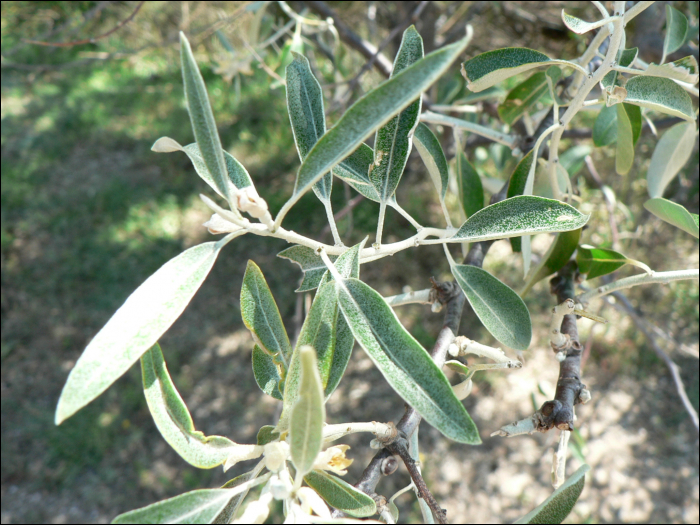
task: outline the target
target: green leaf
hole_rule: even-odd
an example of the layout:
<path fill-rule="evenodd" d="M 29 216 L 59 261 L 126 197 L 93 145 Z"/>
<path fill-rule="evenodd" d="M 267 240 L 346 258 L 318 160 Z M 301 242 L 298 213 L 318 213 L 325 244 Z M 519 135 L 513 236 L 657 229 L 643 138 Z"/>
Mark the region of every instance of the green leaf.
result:
<path fill-rule="evenodd" d="M 591 23 L 585 21 L 571 15 L 569 15 L 562 10 L 562 19 L 567 28 L 577 34 L 584 34 L 592 30 L 603 26 L 611 22 L 606 19 L 601 19 L 595 22 Z"/>
<path fill-rule="evenodd" d="M 349 108 L 333 128 L 328 131 L 315 145 L 304 160 L 298 171 L 293 197 L 283 206 L 277 218 L 277 223 L 308 189 L 313 184 L 325 173 L 358 148 L 365 138 L 409 105 L 443 73 L 466 47 L 470 39 L 469 35 L 462 40 L 439 49 L 421 59 L 364 96 Z"/>
<path fill-rule="evenodd" d="M 211 175 L 219 194 L 223 195 L 229 203 L 234 203 L 233 196 L 229 188 L 226 166 L 219 137 L 203 79 L 193 55 L 188 41 L 184 33 L 180 31 L 181 55 L 181 61 L 186 101 L 195 138 L 208 171 Z"/>
<path fill-rule="evenodd" d="M 682 122 L 673 126 L 664 133 L 656 145 L 647 173 L 648 192 L 651 198 L 662 197 L 667 186 L 688 161 L 694 149 L 697 139 L 696 127 L 694 123 Z"/>
<path fill-rule="evenodd" d="M 226 524 L 231 523 L 238 508 L 249 492 L 246 490 L 233 496 L 227 504 L 210 522 L 214 524 Z M 228 481 L 220 488 L 225 489 L 231 489 L 240 485 L 253 479 L 253 471 L 249 471 Z"/>
<path fill-rule="evenodd" d="M 617 61 L 618 66 L 629 67 L 636 60 L 638 53 L 638 48 L 625 49 L 618 50 Z M 613 70 L 604 76 L 601 82 L 602 88 L 603 86 L 609 94 L 614 86 L 622 86 L 624 82 L 620 72 Z"/>
<path fill-rule="evenodd" d="M 326 131 L 325 116 L 323 98 L 321 87 L 311 70 L 308 60 L 303 56 L 297 53 L 292 53 L 293 59 L 286 69 L 286 86 L 288 111 L 295 141 L 300 158 L 302 162 L 313 146 Z M 313 187 L 314 192 L 322 202 L 330 201 L 332 186 L 332 175 L 329 170 Z"/>
<path fill-rule="evenodd" d="M 301 367 L 301 379 L 297 399 L 292 410 L 289 428 L 290 451 L 292 460 L 297 471 L 297 477 L 303 476 L 311 470 L 317 455 L 321 451 L 323 429 L 325 414 L 323 390 L 317 367 L 315 350 L 308 346 L 304 346 L 299 349 L 299 356 Z"/>
<path fill-rule="evenodd" d="M 230 489 L 203 489 L 193 491 L 122 514 L 116 517 L 112 523 L 116 524 L 141 523 L 209 523 L 224 509 L 232 495 Z"/>
<path fill-rule="evenodd" d="M 627 94 L 624 102 L 636 105 L 691 121 L 696 119 L 691 99 L 686 91 L 672 80 L 665 78 L 646 76 L 636 76 L 628 80 L 625 86 Z"/>
<path fill-rule="evenodd" d="M 626 175 L 632 167 L 634 159 L 634 136 L 633 125 L 630 117 L 635 113 L 631 112 L 629 114 L 625 108 L 626 104 L 617 104 L 617 138 L 616 161 L 616 172 L 620 175 Z M 641 112 L 637 106 L 630 106 L 628 107 L 637 109 L 641 128 Z"/>
<path fill-rule="evenodd" d="M 455 170 L 458 182 L 459 198 L 467 218 L 469 218 L 484 207 L 484 191 L 480 176 L 472 164 L 468 161 L 466 156 L 463 151 L 459 151 L 455 156 Z"/>
<path fill-rule="evenodd" d="M 201 155 L 198 144 L 193 143 L 183 147 L 174 140 L 168 137 L 162 137 L 156 141 L 151 149 L 156 152 L 164 152 L 181 151 L 187 154 L 197 173 L 205 182 L 221 196 L 226 198 L 218 189 L 214 180 L 207 168 Z M 223 149 L 223 153 L 227 170 L 229 190 L 232 195 L 234 188 L 241 189 L 252 185 L 252 181 L 245 167 L 230 154 Z"/>
<path fill-rule="evenodd" d="M 554 524 L 561 523 L 566 518 L 573 508 L 583 490 L 585 481 L 585 473 L 590 470 L 590 465 L 584 464 L 560 487 L 548 498 L 541 505 L 514 523 L 521 524 Z"/>
<path fill-rule="evenodd" d="M 665 221 L 689 233 L 697 238 L 699 237 L 698 218 L 700 216 L 688 212 L 687 209 L 680 205 L 662 198 L 654 198 L 644 202 L 644 207 L 653 214 Z"/>
<path fill-rule="evenodd" d="M 580 238 L 581 229 L 577 229 L 566 232 L 561 232 L 556 235 L 546 254 L 541 258 L 540 262 L 536 267 L 532 268 L 526 277 L 526 282 L 519 294 L 522 297 L 539 281 L 553 274 L 563 267 L 569 260 L 576 249 Z"/>
<path fill-rule="evenodd" d="M 538 67 L 544 67 L 559 64 L 559 65 L 579 68 L 575 64 L 561 60 L 552 60 L 543 53 L 527 48 L 504 48 L 483 53 L 463 63 L 462 68 L 462 74 L 467 81 L 467 88 L 474 92 L 479 92 L 515 75 L 525 72 Z"/>
<path fill-rule="evenodd" d="M 271 477 L 271 472 L 260 477 L 241 484 L 234 488 L 218 489 L 202 489 L 193 491 L 149 505 L 145 507 L 127 512 L 116 517 L 111 523 L 117 524 L 142 523 L 168 523 L 187 524 L 210 523 L 225 509 L 231 499 L 254 486 L 264 483 Z"/>
<path fill-rule="evenodd" d="M 578 247 L 577 258 L 577 263 L 582 274 L 587 274 L 587 279 L 591 279 L 614 272 L 625 264 L 631 264 L 638 267 L 651 274 L 651 269 L 645 264 L 635 260 L 629 259 L 622 254 L 613 250 L 600 248 L 595 248 L 589 245 L 582 245 Z"/>
<path fill-rule="evenodd" d="M 509 184 L 507 192 L 507 198 L 523 195 L 531 168 L 534 157 L 534 153 L 531 149 L 519 162 L 509 180 Z M 522 246 L 521 237 L 512 237 L 510 241 L 513 252 L 521 252 Z"/>
<path fill-rule="evenodd" d="M 423 161 L 427 168 L 433 183 L 438 192 L 439 198 L 443 203 L 447 190 L 449 177 L 445 155 L 438 139 L 428 127 L 423 123 L 419 123 L 415 130 L 414 137 L 416 147 Z"/>
<path fill-rule="evenodd" d="M 560 162 L 567 174 L 573 177 L 582 169 L 585 164 L 585 157 L 591 153 L 592 149 L 589 145 L 580 144 L 576 146 L 570 147 L 563 153 L 559 157 Z"/>
<path fill-rule="evenodd" d="M 468 376 L 470 375 L 470 369 L 460 361 L 453 360 L 449 360 L 445 362 L 445 366 L 450 369 L 461 374 Z"/>
<path fill-rule="evenodd" d="M 282 378 L 272 356 L 264 351 L 256 344 L 253 349 L 252 356 L 252 365 L 255 379 L 257 384 L 263 392 L 278 400 L 282 400 L 283 396 L 279 389 L 279 385 Z"/>
<path fill-rule="evenodd" d="M 261 427 L 257 435 L 257 444 L 261 446 L 265 445 L 276 440 L 280 437 L 279 433 L 275 431 L 275 427 L 271 425 L 266 425 Z"/>
<path fill-rule="evenodd" d="M 277 364 L 281 364 L 286 372 L 292 352 L 290 343 L 277 306 L 265 279 L 260 269 L 253 261 L 249 260 L 246 269 L 241 290 L 240 305 L 243 322 L 250 331 L 259 347 L 272 356 Z"/>
<path fill-rule="evenodd" d="M 427 352 L 406 330 L 381 295 L 359 280 L 351 278 L 340 281 L 340 304 L 344 315 L 355 337 L 395 391 L 429 423 L 450 439 L 469 444 L 479 444 L 480 440 L 476 426 L 454 394 L 448 381 Z"/>
<path fill-rule="evenodd" d="M 359 518 L 373 516 L 376 512 L 376 503 L 371 497 L 339 478 L 318 470 L 313 470 L 304 477 L 305 482 L 312 488 L 331 506 L 351 516 Z"/>
<path fill-rule="evenodd" d="M 665 57 L 679 49 L 684 44 L 688 30 L 688 21 L 684 14 L 667 4 L 666 7 L 666 33 L 664 41 L 663 56 Z"/>
<path fill-rule="evenodd" d="M 363 143 L 359 148 L 348 157 L 339 163 L 333 170 L 334 175 L 340 178 L 346 182 L 359 193 L 370 200 L 377 202 L 381 201 L 379 194 L 373 185 L 369 177 L 369 171 L 374 161 L 374 153 L 372 148 Z M 395 195 L 392 195 L 386 203 L 392 207 L 396 207 Z"/>
<path fill-rule="evenodd" d="M 97 397 L 130 368 L 157 341 L 182 313 L 210 271 L 220 251 L 237 234 L 231 234 L 219 241 L 206 243 L 190 248 L 165 264 L 134 291 L 114 315 L 88 345 L 68 377 L 59 400 L 55 418 L 57 425 Z"/>
<path fill-rule="evenodd" d="M 303 345 L 311 346 L 316 350 L 320 376 L 326 399 L 330 396 L 337 386 L 345 371 L 354 345 L 354 339 L 344 318 L 340 313 L 338 302 L 338 292 L 327 269 L 319 284 L 319 288 L 311 308 L 304 322 L 296 345 L 295 356 Z M 298 358 L 293 357 L 286 377 L 283 410 L 277 429 L 286 430 L 292 408 L 296 402 L 301 376 L 301 370 Z M 334 266 L 342 276 L 359 278 L 359 254 L 367 239 L 349 249 L 336 259 Z"/>
<path fill-rule="evenodd" d="M 364 196 L 378 203 L 380 199 L 377 192 L 369 178 L 369 170 L 374 160 L 374 150 L 363 142 L 351 155 L 339 163 L 333 170 L 334 175 L 349 183 L 353 188 Z"/>
<path fill-rule="evenodd" d="M 604 106 L 599 112 L 593 127 L 592 138 L 596 147 L 608 146 L 617 140 L 618 125 L 617 124 L 617 108 L 614 106 Z"/>
<path fill-rule="evenodd" d="M 303 279 L 301 285 L 296 291 L 298 293 L 312 290 L 318 287 L 318 285 L 327 269 L 319 255 L 311 248 L 305 246 L 295 245 L 278 253 L 276 257 L 285 258 L 299 265 L 303 273 Z M 337 259 L 337 256 L 330 256 L 331 260 Z"/>
<path fill-rule="evenodd" d="M 355 339 L 344 317 L 340 312 L 337 296 L 334 305 L 335 346 L 332 359 L 327 374 L 323 375 L 325 397 L 327 400 L 337 387 L 345 372 L 354 346 Z M 335 267 L 343 277 L 359 278 L 360 270 L 360 251 L 364 248 L 367 238 L 365 239 L 341 255 L 334 264 Z M 333 279 L 329 271 L 322 279 L 322 284 L 329 282 Z"/>
<path fill-rule="evenodd" d="M 511 90 L 503 102 L 499 105 L 498 110 L 499 115 L 502 121 L 509 125 L 511 125 L 518 121 L 548 91 L 547 75 L 543 72 L 537 72 L 520 84 Z M 552 68 L 556 81 L 561 74 L 561 70 L 554 65 Z"/>
<path fill-rule="evenodd" d="M 339 314 L 338 301 L 338 293 L 334 284 L 330 283 L 322 283 L 319 287 L 313 302 L 302 327 L 298 338 L 297 347 L 307 345 L 313 347 L 316 353 L 321 381 L 324 388 L 327 384 L 334 356 L 336 340 L 336 327 Z"/>
<path fill-rule="evenodd" d="M 452 272 L 467 298 L 474 311 L 488 331 L 500 342 L 506 346 L 518 350 L 524 350 L 528 348 L 532 335 L 532 330 L 529 312 L 523 301 L 513 290 L 484 270 L 475 266 L 465 265 L 452 265 Z"/>
<path fill-rule="evenodd" d="M 650 64 L 644 72 L 643 75 L 663 77 L 673 79 L 692 84 L 696 84 L 699 78 L 698 63 L 695 57 L 691 55 L 680 59 L 673 62 L 660 65 Z"/>
<path fill-rule="evenodd" d="M 537 233 L 568 231 L 580 228 L 588 221 L 589 215 L 584 215 L 571 206 L 560 201 L 533 196 L 516 196 L 486 207 L 465 221 L 453 237 L 423 243 L 428 244 L 446 242 L 472 242 L 512 237 L 522 235 L 531 235 Z"/>
<path fill-rule="evenodd" d="M 141 357 L 141 364 L 145 397 L 156 426 L 165 440 L 185 461 L 198 468 L 208 469 L 222 464 L 237 448 L 241 446 L 222 436 L 205 436 L 202 432 L 196 431 L 189 411 L 174 385 L 167 370 L 160 347 L 157 343 Z"/>
<path fill-rule="evenodd" d="M 369 177 L 381 200 L 385 202 L 393 195 L 399 183 L 411 150 L 411 135 L 419 122 L 421 106 L 421 96 L 376 131 L 374 146 L 374 162 L 369 171 Z M 423 41 L 413 25 L 404 31 L 401 44 L 396 56 L 392 73 L 392 78 L 419 60 L 423 57 Z"/>

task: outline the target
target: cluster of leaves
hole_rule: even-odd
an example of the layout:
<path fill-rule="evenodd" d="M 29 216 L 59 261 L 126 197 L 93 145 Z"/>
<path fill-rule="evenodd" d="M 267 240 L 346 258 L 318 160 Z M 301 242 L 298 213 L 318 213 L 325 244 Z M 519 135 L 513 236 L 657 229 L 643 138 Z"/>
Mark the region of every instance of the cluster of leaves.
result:
<path fill-rule="evenodd" d="M 222 149 L 204 83 L 186 38 L 181 34 L 182 67 L 186 98 L 196 142 L 183 147 L 168 137 L 155 142 L 154 151 L 185 151 L 197 172 L 231 207 L 227 210 L 206 199 L 215 212 L 209 231 L 228 234 L 220 240 L 195 246 L 165 264 L 133 293 L 88 346 L 69 376 L 58 404 L 56 422 L 61 423 L 108 388 L 140 358 L 147 404 L 164 439 L 189 463 L 199 468 L 230 467 L 238 461 L 264 457 L 253 470 L 217 489 L 195 491 L 120 516 L 116 522 L 190 520 L 221 523 L 232 519 L 251 487 L 265 483 L 265 491 L 285 501 L 285 512 L 328 513 L 324 503 L 358 518 L 376 513 L 375 501 L 342 480 L 325 472 L 345 463 L 344 450 L 337 446 L 329 458 L 321 449 L 340 436 L 324 434 L 325 403 L 341 380 L 356 340 L 398 394 L 443 435 L 461 443 L 481 443 L 475 425 L 443 373 L 420 343 L 407 331 L 381 295 L 360 280 L 360 264 L 382 256 L 381 231 L 386 204 L 400 210 L 395 194 L 414 142 L 434 184 L 450 228 L 423 243 L 464 243 L 510 238 L 514 252 L 522 251 L 528 266 L 530 257 L 528 236 L 548 232 L 557 233 L 549 251 L 529 273 L 520 295 L 482 268 L 455 263 L 447 253 L 453 275 L 482 323 L 499 342 L 512 349 L 526 350 L 532 337 L 531 317 L 521 296 L 538 281 L 560 269 L 576 250 L 580 268 L 592 279 L 633 261 L 611 250 L 579 245 L 581 229 L 589 217 L 561 200 L 533 195 L 537 147 L 522 158 L 508 181 L 507 199 L 483 208 L 483 183 L 460 149 L 455 159 L 460 201 L 466 219 L 459 228 L 452 228 L 445 201 L 450 181 L 447 159 L 432 129 L 420 122 L 421 96 L 467 47 L 469 36 L 424 57 L 421 35 L 411 26 L 404 33 L 391 78 L 358 100 L 330 130 L 326 130 L 322 91 L 305 57 L 295 52 L 285 74 L 289 115 L 301 163 L 292 195 L 273 221 L 244 166 Z M 252 365 L 256 382 L 264 393 L 282 402 L 281 416 L 275 427 L 262 427 L 255 445 L 241 445 L 221 436 L 205 436 L 196 430 L 188 410 L 168 374 L 158 340 L 178 318 L 209 273 L 223 247 L 241 234 L 261 232 L 286 238 L 281 223 L 287 212 L 310 188 L 324 204 L 332 224 L 331 193 L 333 176 L 340 178 L 365 197 L 381 204 L 376 244 L 365 249 L 366 240 L 346 250 L 336 239 L 339 257 L 327 257 L 324 246 L 314 242 L 294 246 L 278 254 L 299 264 L 305 275 L 298 292 L 318 289 L 293 349 L 262 271 L 250 260 L 243 279 L 240 304 L 243 320 L 253 337 Z M 698 237 L 698 217 L 662 197 L 664 188 L 686 162 L 695 140 L 695 115 L 688 94 L 673 80 L 697 82 L 697 63 L 690 59 L 634 71 L 628 81 L 623 76 L 636 58 L 635 50 L 621 50 L 617 62 L 622 69 L 609 72 L 601 82 L 607 103 L 595 122 L 594 142 L 601 147 L 617 141 L 617 173 L 628 173 L 641 127 L 642 107 L 686 119 L 667 131 L 658 143 L 648 175 L 651 200 L 644 205 L 654 214 Z M 471 92 L 483 91 L 514 75 L 545 67 L 511 90 L 498 110 L 504 122 L 512 125 L 547 94 L 554 104 L 564 104 L 555 88 L 564 75 L 563 69 L 582 70 L 579 65 L 527 49 L 506 48 L 481 54 L 461 66 Z M 555 494 L 556 505 L 570 508 L 582 489 L 584 469 Z M 601 27 L 564 14 L 564 20 L 572 31 L 581 32 Z M 680 39 L 670 22 L 665 50 L 672 52 Z M 243 218 L 242 211 L 262 221 L 256 225 Z M 363 142 L 375 132 L 374 148 Z M 568 173 L 559 174 L 567 188 Z"/>

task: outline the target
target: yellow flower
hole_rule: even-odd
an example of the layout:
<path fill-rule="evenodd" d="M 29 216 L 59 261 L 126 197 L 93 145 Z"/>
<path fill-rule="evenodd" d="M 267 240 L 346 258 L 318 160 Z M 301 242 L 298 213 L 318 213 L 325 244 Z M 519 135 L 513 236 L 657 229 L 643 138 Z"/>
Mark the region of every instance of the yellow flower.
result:
<path fill-rule="evenodd" d="M 345 475 L 347 472 L 347 468 L 354 460 L 346 458 L 345 453 L 350 447 L 347 445 L 336 445 L 329 448 L 319 454 L 316 459 L 313 468 L 319 470 L 329 470 L 338 475 Z"/>

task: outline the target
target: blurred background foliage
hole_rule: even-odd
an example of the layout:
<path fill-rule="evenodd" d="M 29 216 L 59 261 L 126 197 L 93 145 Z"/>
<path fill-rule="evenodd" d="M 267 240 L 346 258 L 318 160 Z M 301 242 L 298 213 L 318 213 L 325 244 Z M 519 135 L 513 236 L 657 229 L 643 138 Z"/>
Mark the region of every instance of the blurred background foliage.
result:
<path fill-rule="evenodd" d="M 358 96 L 385 78 L 363 55 L 323 24 L 316 2 L 130 2 L 2 2 L 2 197 L 2 468 L 2 522 L 105 522 L 124 511 L 196 488 L 217 487 L 244 469 L 196 471 L 169 449 L 153 425 L 142 395 L 138 366 L 60 428 L 53 425 L 53 412 L 66 376 L 87 343 L 140 282 L 180 251 L 211 237 L 201 225 L 210 215 L 197 194 L 208 191 L 183 154 L 154 154 L 149 147 L 165 134 L 185 144 L 194 140 L 183 97 L 177 32 L 187 33 L 204 76 L 224 147 L 245 165 L 274 215 L 290 194 L 299 162 L 287 116 L 283 76 L 293 50 L 306 54 L 324 89 L 329 127 Z M 590 408 L 583 408 L 573 456 L 594 466 L 588 486 L 571 522 L 639 521 L 698 522 L 698 440 L 664 366 L 626 314 L 604 305 L 610 324 L 594 331 L 582 322 L 587 349 L 586 381 L 595 396 Z M 227 247 L 195 299 L 161 342 L 172 376 L 192 412 L 197 427 L 208 434 L 224 434 L 238 442 L 252 442 L 259 426 L 272 423 L 278 406 L 258 391 L 249 368 L 252 342 L 241 321 L 238 300 L 246 260 L 254 259 L 264 271 L 291 336 L 298 330 L 305 297 L 294 295 L 299 269 L 274 255 L 287 246 L 275 239 L 242 237 Z M 466 404 L 485 438 L 484 446 L 468 449 L 447 442 L 427 427 L 422 432 L 426 478 L 452 519 L 469 514 L 471 521 L 514 520 L 548 496 L 550 435 L 503 441 L 486 438 L 491 431 L 552 397 L 557 369 L 545 344 L 552 298 L 543 280 L 528 298 L 535 334 L 526 369 L 511 376 L 482 374 Z M 505 46 L 530 47 L 561 58 L 576 58 L 585 48 L 588 37 L 570 34 L 561 23 L 560 9 L 592 21 L 598 11 L 583 2 L 356 2 L 327 4 L 352 31 L 377 47 L 396 28 L 415 22 L 429 51 L 459 38 L 468 22 L 476 29 L 467 57 Z M 657 139 L 647 132 L 638 143 L 635 166 L 627 177 L 614 176 L 614 148 L 594 149 L 590 140 L 571 141 L 569 172 L 585 212 L 594 217 L 582 240 L 605 248 L 613 245 L 603 194 L 582 161 L 589 152 L 603 180 L 618 195 L 615 210 L 622 252 L 660 271 L 698 266 L 698 245 L 691 237 L 653 218 L 641 207 L 646 197 L 645 170 Z M 690 400 L 698 407 L 698 282 L 636 288 L 628 294 L 636 312 L 666 335 L 657 340 L 681 366 Z M 397 419 L 404 406 L 358 348 L 348 372 L 328 407 L 330 421 Z M 363 278 L 385 295 L 428 287 L 428 277 L 449 278 L 441 247 L 429 245 L 362 267 Z M 419 159 L 413 154 L 397 194 L 400 205 L 425 224 L 442 224 L 439 205 Z M 518 160 L 508 148 L 465 138 L 467 155 L 490 189 L 508 177 Z M 285 227 L 330 243 L 322 205 L 310 192 L 289 213 Z M 663 6 L 637 19 L 629 34 L 647 62 L 654 60 L 663 39 Z M 345 244 L 353 244 L 375 229 L 378 205 L 364 200 L 338 222 Z M 405 325 L 424 346 L 432 346 L 442 320 L 426 307 L 410 306 L 397 311 Z M 495 245 L 484 266 L 513 288 L 520 288 L 522 262 L 504 241 Z M 698 213 L 698 150 L 666 195 Z M 471 100 L 456 66 L 425 95 L 429 104 L 465 103 Z M 497 102 L 523 78 L 512 78 L 481 104 L 482 112 L 456 116 L 498 126 Z M 389 211 L 385 237 L 388 243 L 412 235 L 411 224 Z M 371 455 L 366 438 L 349 440 L 356 455 L 348 480 L 356 478 Z M 460 332 L 489 344 L 493 340 L 467 310 Z M 692 21 L 688 47 L 697 55 L 697 4 L 674 2 Z M 332 204 L 337 212 L 356 194 L 336 180 Z M 449 159 L 454 157 L 452 132 L 436 128 Z M 416 506 L 406 495 L 397 501 L 402 512 L 417 520 Z M 596 113 L 582 111 L 574 127 L 590 130 Z M 407 480 L 395 475 L 382 486 L 387 497 Z M 401 39 L 399 30 L 382 51 L 391 61 Z M 534 252 L 543 254 L 550 240 L 544 235 L 534 240 Z M 69 43 L 56 48 L 27 41 Z M 290 10 L 312 22 L 297 24 Z M 458 202 L 447 201 L 457 219 Z M 109 36 L 72 45 L 115 30 Z M 617 276 L 635 273 L 625 266 Z"/>

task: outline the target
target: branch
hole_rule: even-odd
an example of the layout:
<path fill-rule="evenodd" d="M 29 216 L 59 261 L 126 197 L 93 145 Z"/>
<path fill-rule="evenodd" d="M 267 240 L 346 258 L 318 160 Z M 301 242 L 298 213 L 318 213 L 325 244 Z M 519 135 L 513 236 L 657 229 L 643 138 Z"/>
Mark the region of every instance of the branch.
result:
<path fill-rule="evenodd" d="M 466 297 L 455 281 L 432 284 L 437 297 L 437 301 L 445 306 L 445 312 L 443 326 L 431 351 L 431 356 L 438 367 L 442 367 L 445 363 L 449 348 L 454 341 L 458 332 Z M 368 495 L 373 494 L 382 475 L 388 475 L 394 472 L 384 472 L 382 468 L 393 454 L 386 447 L 377 453 L 365 469 L 360 479 L 354 486 Z M 409 439 L 418 427 L 422 418 L 413 407 L 408 406 L 403 416 L 395 428 Z M 482 241 L 472 243 L 469 252 L 462 263 L 482 267 L 484 258 L 494 241 Z M 506 183 L 500 191 L 492 196 L 490 203 L 494 204 L 505 199 L 508 184 Z M 445 517 L 437 515 L 439 520 Z"/>
<path fill-rule="evenodd" d="M 679 372 L 679 367 L 657 343 L 654 337 L 648 329 L 648 323 L 637 314 L 625 295 L 620 292 L 613 292 L 613 295 L 618 299 L 622 306 L 618 305 L 617 302 L 611 304 L 613 307 L 625 311 L 632 319 L 637 327 L 647 338 L 652 348 L 660 359 L 665 363 L 671 373 L 679 396 L 686 411 L 689 415 L 697 433 L 700 433 L 700 424 L 698 415 L 688 397 Z"/>
<path fill-rule="evenodd" d="M 362 67 L 358 73 L 353 78 L 348 81 L 347 96 L 347 100 L 351 99 L 352 94 L 358 85 L 361 78 L 376 62 L 387 45 L 410 25 L 416 22 L 424 9 L 428 5 L 428 1 L 421 1 L 409 18 L 394 28 L 388 36 L 381 42 L 376 51 Z"/>
<path fill-rule="evenodd" d="M 584 293 L 576 297 L 577 301 L 583 304 L 589 303 L 592 299 L 624 289 L 643 284 L 659 283 L 666 284 L 672 281 L 692 279 L 698 279 L 700 275 L 699 269 L 682 270 L 665 272 L 655 272 L 627 277 L 599 287 Z"/>
<path fill-rule="evenodd" d="M 399 456 L 402 460 L 407 469 L 420 498 L 424 500 L 432 512 L 438 523 L 446 524 L 446 511 L 440 506 L 431 493 L 427 486 L 415 461 L 409 453 L 406 440 L 402 438 L 386 446 L 386 449 L 393 454 Z"/>
<path fill-rule="evenodd" d="M 502 427 L 490 435 L 507 437 L 548 431 L 555 427 L 564 431 L 573 431 L 574 405 L 587 402 L 590 398 L 590 394 L 580 380 L 582 346 L 579 340 L 575 314 L 568 314 L 563 316 L 560 328 L 554 335 L 551 345 L 560 360 L 560 370 L 554 399 L 546 402 L 530 417 Z M 578 275 L 577 264 L 572 260 L 557 272 L 556 276 L 550 280 L 551 293 L 555 295 L 559 305 L 569 303 L 574 295 L 575 282 Z M 564 341 L 558 345 L 554 341 Z"/>
<path fill-rule="evenodd" d="M 560 332 L 567 340 L 564 348 L 552 348 L 558 352 L 564 352 L 565 359 L 560 362 L 560 371 L 554 400 L 545 402 L 539 410 L 542 416 L 538 430 L 544 432 L 554 427 L 564 430 L 573 430 L 574 412 L 573 406 L 586 400 L 582 395 L 585 387 L 580 380 L 581 355 L 583 348 L 579 340 L 575 314 L 566 314 L 561 324 Z M 557 298 L 558 303 L 562 303 L 574 296 L 575 281 L 578 276 L 578 270 L 575 261 L 569 261 L 550 282 L 551 291 Z"/>
<path fill-rule="evenodd" d="M 370 61 L 376 53 L 377 55 L 375 59 L 374 66 L 384 77 L 390 77 L 393 67 L 392 62 L 382 54 L 378 54 L 377 48 L 370 43 L 364 40 L 349 28 L 325 2 L 321 1 L 308 1 L 304 3 L 309 6 L 309 8 L 325 18 L 331 18 L 338 32 L 339 37 L 351 47 L 358 51 Z"/>
<path fill-rule="evenodd" d="M 592 138 L 592 129 L 584 128 L 580 129 L 569 129 L 564 131 L 562 135 L 562 139 L 584 140 Z M 466 143 L 466 148 L 473 148 L 490 144 L 494 141 L 489 138 L 481 136 L 472 136 Z M 680 118 L 670 117 L 653 122 L 654 127 L 658 130 L 666 129 L 682 121 Z M 642 134 L 647 134 L 653 131 L 646 120 L 642 127 Z M 521 140 L 528 140 L 526 138 Z"/>
<path fill-rule="evenodd" d="M 105 33 L 96 37 L 92 37 L 87 39 L 76 41 L 61 43 L 56 43 L 22 39 L 24 43 L 53 47 L 68 47 L 85 44 L 93 43 L 114 33 L 133 19 L 145 2 L 145 0 L 142 0 L 136 7 L 132 13 L 128 17 L 113 28 Z"/>

